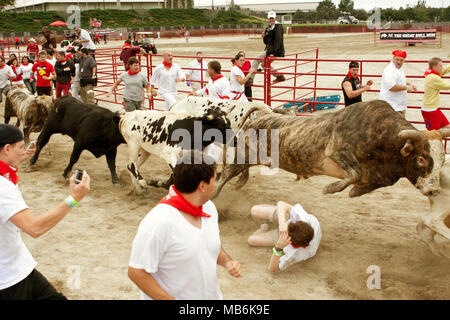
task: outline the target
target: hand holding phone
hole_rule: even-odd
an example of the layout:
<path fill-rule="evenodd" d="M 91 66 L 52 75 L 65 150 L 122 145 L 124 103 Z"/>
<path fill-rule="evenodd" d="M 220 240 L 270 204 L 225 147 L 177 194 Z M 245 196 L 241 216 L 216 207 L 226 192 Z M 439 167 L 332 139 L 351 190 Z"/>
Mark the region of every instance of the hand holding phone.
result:
<path fill-rule="evenodd" d="M 83 177 L 83 170 L 78 170 L 78 169 L 74 171 L 75 177 L 75 183 L 78 184 L 80 183 Z"/>

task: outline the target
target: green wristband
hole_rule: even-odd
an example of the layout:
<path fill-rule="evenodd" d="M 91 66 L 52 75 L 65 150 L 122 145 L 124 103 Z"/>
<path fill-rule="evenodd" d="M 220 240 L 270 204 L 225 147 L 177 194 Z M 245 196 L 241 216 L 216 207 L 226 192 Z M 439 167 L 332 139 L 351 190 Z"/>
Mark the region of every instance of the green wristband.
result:
<path fill-rule="evenodd" d="M 276 256 L 280 257 L 283 256 L 284 253 L 283 250 L 279 251 L 274 247 L 273 248 L 273 252 Z"/>
<path fill-rule="evenodd" d="M 78 203 L 70 194 L 64 201 L 71 209 L 75 207 Z"/>

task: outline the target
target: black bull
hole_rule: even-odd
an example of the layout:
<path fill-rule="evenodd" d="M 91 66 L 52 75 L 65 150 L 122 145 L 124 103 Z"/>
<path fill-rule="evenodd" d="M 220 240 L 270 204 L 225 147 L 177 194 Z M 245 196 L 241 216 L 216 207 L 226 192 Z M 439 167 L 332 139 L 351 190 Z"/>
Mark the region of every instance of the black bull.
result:
<path fill-rule="evenodd" d="M 97 158 L 105 154 L 107 162 L 111 175 L 113 184 L 120 184 L 116 171 L 115 161 L 117 152 L 117 147 L 121 144 L 125 142 L 118 128 L 118 124 L 120 120 L 120 115 L 93 104 L 85 104 L 70 96 L 64 96 L 55 103 L 54 107 L 50 112 L 41 133 L 38 137 L 36 147 L 36 152 L 30 160 L 30 165 L 33 165 L 37 160 L 42 149 L 48 142 L 52 135 L 58 133 L 69 135 L 74 141 L 73 149 L 68 166 L 64 170 L 63 175 L 66 179 L 74 164 L 78 161 L 83 150 L 88 150 Z"/>

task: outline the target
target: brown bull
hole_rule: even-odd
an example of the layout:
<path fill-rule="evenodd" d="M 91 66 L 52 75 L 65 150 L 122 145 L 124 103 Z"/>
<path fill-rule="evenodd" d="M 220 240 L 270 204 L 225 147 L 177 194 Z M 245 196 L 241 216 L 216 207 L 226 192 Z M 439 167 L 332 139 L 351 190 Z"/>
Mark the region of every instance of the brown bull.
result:
<path fill-rule="evenodd" d="M 9 123 L 11 117 L 15 116 L 17 119 L 16 126 L 20 126 L 21 122 L 23 125 L 24 139 L 27 144 L 29 141 L 29 136 L 31 132 L 40 132 L 42 129 L 47 118 L 49 112 L 53 104 L 53 99 L 49 96 L 35 96 L 31 94 L 25 89 L 17 88 L 17 87 L 10 90 L 7 95 L 5 103 L 5 115 L 4 113 L 5 123 Z"/>
<path fill-rule="evenodd" d="M 306 178 L 317 175 L 326 175 L 342 179 L 326 186 L 322 193 L 327 194 L 343 191 L 348 185 L 354 185 L 349 194 L 350 197 L 360 196 L 378 188 L 393 185 L 404 176 L 425 195 L 431 196 L 439 191 L 439 173 L 444 161 L 445 152 L 441 139 L 450 136 L 450 130 L 442 129 L 438 131 L 422 132 L 417 130 L 406 120 L 398 116 L 388 103 L 378 100 L 354 104 L 339 111 L 311 117 L 293 117 L 260 111 L 259 116 L 248 120 L 242 130 L 277 129 L 279 133 L 279 150 L 278 158 L 279 168 L 296 174 L 298 178 Z M 249 152 L 253 147 L 247 142 L 245 160 L 245 164 L 226 164 L 217 185 L 216 196 L 230 179 L 242 173 L 236 188 L 242 187 L 248 179 L 248 170 L 251 165 L 266 164 L 258 159 L 257 163 L 249 163 Z M 266 150 L 271 158 L 270 134 L 268 134 Z"/>

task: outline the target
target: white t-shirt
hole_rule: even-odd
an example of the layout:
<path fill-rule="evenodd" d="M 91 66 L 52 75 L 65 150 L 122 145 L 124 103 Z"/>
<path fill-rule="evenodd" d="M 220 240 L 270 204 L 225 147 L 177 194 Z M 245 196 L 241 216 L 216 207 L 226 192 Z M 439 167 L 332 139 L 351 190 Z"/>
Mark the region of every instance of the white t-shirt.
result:
<path fill-rule="evenodd" d="M 209 97 L 217 99 L 231 99 L 234 95 L 231 93 L 230 88 L 230 84 L 228 80 L 224 77 L 222 75 L 222 77 L 214 79 L 210 78 L 207 85 L 201 89 L 196 91 L 196 96 L 201 96 L 207 94 Z"/>
<path fill-rule="evenodd" d="M 189 75 L 190 79 L 190 80 L 194 80 L 201 81 L 201 80 L 206 81 L 207 77 L 206 71 L 208 67 L 207 66 L 207 62 L 204 60 L 202 60 L 202 65 L 204 66 L 201 66 L 200 62 L 198 62 L 196 58 L 188 64 L 188 68 L 192 68 L 193 69 L 188 69 L 185 71 L 186 75 Z M 202 71 L 203 73 L 203 80 L 201 77 Z M 203 68 L 203 71 L 199 70 Z M 195 69 L 197 70 L 192 70 Z"/>
<path fill-rule="evenodd" d="M 16 284 L 26 278 L 33 270 L 36 267 L 37 263 L 34 259 L 22 240 L 20 230 L 16 225 L 8 220 L 17 213 L 28 208 L 17 185 L 15 185 L 7 179 L 0 175 L 0 290 L 8 288 Z"/>
<path fill-rule="evenodd" d="M 178 210 L 167 204 L 159 204 L 152 209 L 141 222 L 137 233 L 132 245 L 132 251 L 129 266 L 138 269 L 143 269 L 152 275 L 162 289 L 177 299 L 186 300 L 224 299 L 218 283 L 216 270 L 218 256 L 221 249 L 218 221 L 218 215 L 215 205 L 209 201 L 203 205 L 203 211 L 211 215 L 210 218 L 201 217 L 202 224 L 201 229 L 196 228 L 186 220 Z M 141 300 L 152 300 L 147 295 L 141 292 Z"/>
<path fill-rule="evenodd" d="M 89 40 L 89 42 L 82 42 L 83 47 L 88 49 L 95 50 L 96 48 L 96 47 L 89 34 L 89 32 L 84 29 L 81 29 L 81 31 L 79 37 L 80 40 Z"/>
<path fill-rule="evenodd" d="M 0 69 L 0 88 L 4 88 L 8 85 L 10 84 L 9 78 L 12 77 L 12 78 L 16 77 L 16 76 L 11 67 L 5 64 L 4 68 Z"/>
<path fill-rule="evenodd" d="M 310 224 L 314 231 L 314 235 L 307 248 L 294 248 L 291 244 L 287 246 L 283 249 L 284 255 L 280 259 L 279 268 L 283 271 L 291 265 L 298 262 L 309 259 L 315 255 L 319 246 L 322 234 L 319 222 L 316 217 L 312 215 L 307 213 L 300 204 L 296 204 L 291 210 L 290 214 L 290 218 L 287 223 L 299 221 L 310 223 Z"/>
<path fill-rule="evenodd" d="M 403 68 L 398 69 L 392 61 L 388 65 L 384 70 L 382 76 L 381 84 L 380 93 L 379 99 L 388 102 L 392 107 L 396 111 L 405 111 L 407 103 L 407 91 L 393 92 L 389 91 L 393 86 L 398 85 L 406 85 L 406 77 L 404 73 Z"/>
<path fill-rule="evenodd" d="M 176 88 L 177 83 L 174 81 L 178 78 L 182 78 L 185 79 L 185 75 L 181 69 L 177 64 L 173 63 L 171 68 L 168 71 L 163 64 L 158 65 L 155 70 L 151 78 L 150 84 L 154 86 L 158 83 L 158 92 L 161 96 L 166 93 L 177 94 L 177 86 Z"/>
<path fill-rule="evenodd" d="M 243 72 L 238 66 L 234 65 L 231 70 L 230 75 L 230 89 L 233 95 L 232 99 L 235 100 L 248 101 L 246 97 L 244 92 L 245 90 L 245 86 L 241 84 L 237 81 L 236 76 L 241 76 L 242 78 L 246 78 Z"/>
<path fill-rule="evenodd" d="M 22 78 L 25 79 L 30 79 L 32 71 L 31 70 L 33 66 L 33 64 L 31 63 L 29 63 L 26 65 L 21 64 L 20 67 L 19 67 L 22 73 Z"/>

